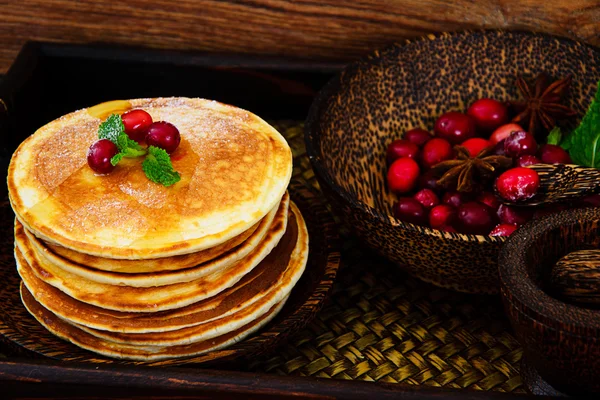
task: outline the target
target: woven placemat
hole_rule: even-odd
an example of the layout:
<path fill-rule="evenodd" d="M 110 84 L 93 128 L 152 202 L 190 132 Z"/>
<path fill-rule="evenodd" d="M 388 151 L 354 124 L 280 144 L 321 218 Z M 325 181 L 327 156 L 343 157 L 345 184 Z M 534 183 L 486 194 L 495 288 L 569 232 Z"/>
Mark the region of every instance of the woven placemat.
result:
<path fill-rule="evenodd" d="M 361 246 L 358 240 L 342 232 L 346 237 L 342 257 L 342 264 L 329 301 L 313 322 L 292 338 L 273 355 L 257 359 L 247 366 L 248 370 L 284 374 L 411 384 L 512 392 L 525 392 L 519 372 L 522 349 L 512 334 L 498 297 L 461 294 L 432 286 L 404 274 L 399 268 Z M 301 176 L 314 186 L 318 186 L 304 149 L 303 126 L 299 122 L 271 122 L 285 135 L 293 150 L 295 162 L 294 175 Z"/>
<path fill-rule="evenodd" d="M 406 275 L 397 267 L 362 246 L 358 240 L 349 235 L 349 231 L 342 229 L 345 240 L 342 256 L 342 265 L 328 303 L 307 327 L 291 338 L 272 355 L 255 359 L 243 369 L 258 372 L 386 382 L 512 392 L 525 392 L 519 373 L 519 366 L 522 354 L 521 347 L 512 334 L 498 297 L 468 295 L 437 288 Z M 294 177 L 302 177 L 318 190 L 318 185 L 305 153 L 302 123 L 290 121 L 270 122 L 285 135 L 293 150 L 294 160 Z"/>

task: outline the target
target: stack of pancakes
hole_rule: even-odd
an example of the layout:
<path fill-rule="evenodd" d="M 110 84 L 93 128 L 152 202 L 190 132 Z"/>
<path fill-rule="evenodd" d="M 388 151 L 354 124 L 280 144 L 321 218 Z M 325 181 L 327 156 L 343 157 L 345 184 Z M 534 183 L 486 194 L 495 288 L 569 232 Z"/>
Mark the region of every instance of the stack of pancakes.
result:
<path fill-rule="evenodd" d="M 282 307 L 305 268 L 308 252 L 308 234 L 301 214 L 286 192 L 292 169 L 291 151 L 282 136 L 264 121 L 247 111 L 207 100 L 182 98 L 160 98 L 112 102 L 69 114 L 44 126 L 22 143 L 11 159 L 8 177 L 9 196 L 15 215 L 15 255 L 18 271 L 22 278 L 21 295 L 24 305 L 35 318 L 52 333 L 81 347 L 106 356 L 145 361 L 196 355 L 221 348 L 241 340 L 270 321 Z M 169 188 L 149 181 L 142 170 L 138 159 L 124 159 L 109 175 L 97 176 L 86 163 L 87 148 L 97 139 L 98 126 L 110 112 L 122 112 L 128 109 L 144 109 L 157 121 L 169 121 L 181 132 L 181 144 L 171 156 L 174 169 L 180 172 L 182 180 Z"/>

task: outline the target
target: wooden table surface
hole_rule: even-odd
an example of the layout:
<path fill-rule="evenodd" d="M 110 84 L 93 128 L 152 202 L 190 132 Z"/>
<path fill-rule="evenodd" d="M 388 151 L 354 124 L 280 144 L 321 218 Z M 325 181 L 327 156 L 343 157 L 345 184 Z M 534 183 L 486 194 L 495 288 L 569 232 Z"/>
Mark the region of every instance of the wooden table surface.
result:
<path fill-rule="evenodd" d="M 0 75 L 8 69 L 22 45 L 28 40 L 42 40 L 81 43 L 116 43 L 126 45 L 174 49 L 253 53 L 327 60 L 350 60 L 390 43 L 434 32 L 479 28 L 527 29 L 546 32 L 579 39 L 594 44 L 600 44 L 600 0 L 362 0 L 358 1 L 336 0 L 317 1 L 313 0 L 287 1 L 271 0 L 229 1 L 195 0 L 133 0 L 123 1 L 89 0 L 5 0 L 0 3 Z"/>
<path fill-rule="evenodd" d="M 116 399 L 160 400 L 179 399 L 242 399 L 246 400 L 295 399 L 331 400 L 336 399 L 358 400 L 367 399 L 453 400 L 514 399 L 526 398 L 530 396 L 496 392 L 449 389 L 398 384 L 300 377 L 287 377 L 268 374 L 240 373 L 233 375 L 227 371 L 180 368 L 141 368 L 70 364 L 59 369 L 56 362 L 46 360 L 40 361 L 25 360 L 11 361 L 0 361 L 0 398 L 24 400 L 34 398 L 52 400 L 79 399 L 83 400 Z"/>

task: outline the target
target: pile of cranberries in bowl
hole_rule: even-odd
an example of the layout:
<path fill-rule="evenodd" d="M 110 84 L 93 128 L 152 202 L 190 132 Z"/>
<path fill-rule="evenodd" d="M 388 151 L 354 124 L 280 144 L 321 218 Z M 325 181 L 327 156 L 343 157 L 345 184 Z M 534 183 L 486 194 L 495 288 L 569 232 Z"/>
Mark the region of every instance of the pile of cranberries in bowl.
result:
<path fill-rule="evenodd" d="M 434 125 L 434 135 L 420 127 L 404 132 L 401 139 L 393 140 L 387 147 L 387 182 L 389 190 L 398 196 L 393 208 L 394 217 L 402 221 L 445 231 L 479 235 L 508 236 L 520 226 L 532 218 L 561 209 L 565 205 L 555 205 L 535 208 L 504 205 L 494 193 L 494 187 L 500 196 L 509 202 L 522 201 L 535 195 L 540 185 L 538 173 L 526 166 L 539 163 L 551 164 L 560 163 L 572 163 L 569 154 L 559 146 L 550 144 L 539 144 L 534 136 L 519 125 L 510 122 L 509 108 L 505 103 L 489 98 L 483 98 L 474 102 L 465 113 L 450 111 L 439 116 Z M 600 205 L 600 200 L 598 196 L 582 200 L 582 204 Z"/>

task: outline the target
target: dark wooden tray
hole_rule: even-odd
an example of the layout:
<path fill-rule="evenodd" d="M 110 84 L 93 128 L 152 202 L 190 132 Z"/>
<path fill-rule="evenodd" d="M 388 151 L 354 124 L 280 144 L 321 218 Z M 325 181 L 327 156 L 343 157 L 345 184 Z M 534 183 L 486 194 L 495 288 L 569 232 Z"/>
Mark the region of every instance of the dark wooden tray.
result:
<path fill-rule="evenodd" d="M 5 77 L 0 82 L 0 166 L 4 172 L 13 151 L 23 138 L 34 132 L 37 127 L 69 111 L 118 98 L 150 97 L 174 95 L 210 98 L 245 108 L 269 120 L 303 120 L 316 92 L 342 66 L 337 64 L 320 64 L 298 60 L 287 60 L 208 54 L 193 54 L 106 47 L 28 43 Z M 65 362 L 36 361 L 10 358 L 0 363 L 0 387 L 18 391 L 22 397 L 33 397 L 59 395 L 82 398 L 113 396 L 117 392 L 126 398 L 132 391 L 123 391 L 126 386 L 144 389 L 137 394 L 146 398 L 164 396 L 188 396 L 192 393 L 208 397 L 217 393 L 228 398 L 255 396 L 299 395 L 334 398 L 360 398 L 404 395 L 409 398 L 502 398 L 516 395 L 480 391 L 437 389 L 399 384 L 375 384 L 293 377 L 282 378 L 267 374 L 163 368 L 152 370 L 135 368 L 124 370 L 114 367 L 78 366 Z M 83 385 L 95 386 L 94 390 L 86 391 Z M 2 184 L 3 196 L 7 188 Z"/>
<path fill-rule="evenodd" d="M 7 74 L 2 78 L 0 86 L 0 166 L 5 168 L 13 151 L 22 140 L 44 124 L 71 111 L 110 100 L 146 97 L 184 96 L 209 98 L 246 109 L 266 119 L 304 120 L 314 95 L 341 65 L 243 56 L 142 50 L 138 49 L 29 42 L 25 45 Z"/>
<path fill-rule="evenodd" d="M 309 247 L 309 257 L 305 271 L 294 287 L 285 305 L 274 319 L 252 336 L 222 349 L 191 357 L 152 361 L 129 361 L 105 357 L 80 348 L 55 336 L 42 326 L 31 316 L 22 303 L 19 291 L 21 279 L 17 271 L 12 253 L 13 245 L 12 230 L 15 218 L 8 201 L 0 203 L 0 232 L 8 232 L 0 240 L 0 281 L 5 283 L 5 287 L 0 290 L 0 344 L 4 342 L 9 354 L 20 354 L 30 352 L 57 360 L 104 364 L 160 366 L 236 366 L 262 355 L 269 355 L 278 344 L 286 341 L 287 337 L 296 333 L 310 322 L 321 309 L 331 290 L 340 262 L 340 242 L 336 226 L 323 198 L 302 180 L 293 179 L 288 190 L 292 199 L 301 211 L 307 226 L 310 238 Z"/>
<path fill-rule="evenodd" d="M 245 106 L 265 115 L 283 115 L 289 118 L 299 118 L 314 93 L 314 87 L 309 83 L 313 77 L 301 76 L 295 80 L 276 72 L 267 73 L 269 63 L 250 60 L 245 63 L 234 57 L 185 57 L 172 53 L 160 53 L 151 58 L 148 53 L 104 48 L 81 48 L 78 58 L 73 58 L 73 47 L 39 44 L 28 44 L 1 86 L 4 93 L 1 104 L 5 115 L 4 153 L 8 156 L 20 142 L 38 127 L 64 113 L 112 99 L 177 95 L 213 98 L 232 104 L 246 102 Z M 78 361 L 108 364 L 153 365 L 168 366 L 209 364 L 213 365 L 258 355 L 269 351 L 288 336 L 303 327 L 321 307 L 331 288 L 339 263 L 339 244 L 337 230 L 322 198 L 303 181 L 294 180 L 290 185 L 290 194 L 305 216 L 311 239 L 308 266 L 282 311 L 261 333 L 219 351 L 215 351 L 196 357 L 155 362 L 129 362 L 100 357 L 57 338 L 39 325 L 22 306 L 18 290 L 20 278 L 15 272 L 14 261 L 11 255 L 12 235 L 6 235 L 2 240 L 2 264 L 0 279 L 8 285 L 0 293 L 3 317 L 1 333 L 6 344 L 18 353 L 22 353 L 23 349 L 63 361 Z M 1 231 L 10 232 L 14 216 L 7 201 L 0 205 Z M 290 89 L 297 96 L 289 96 Z"/>

